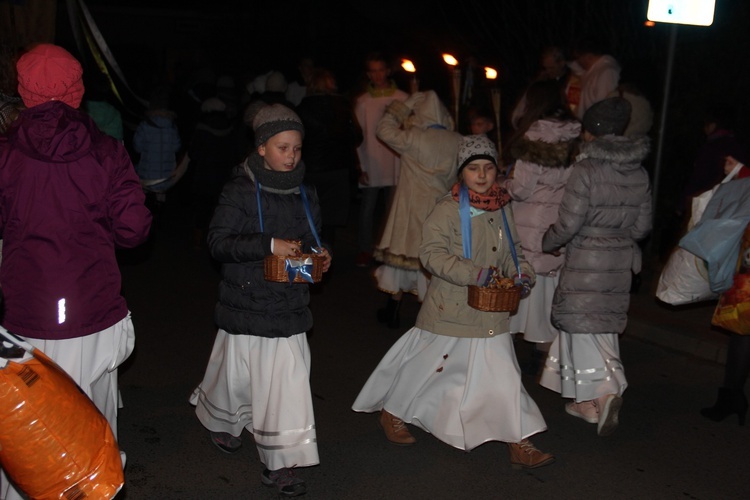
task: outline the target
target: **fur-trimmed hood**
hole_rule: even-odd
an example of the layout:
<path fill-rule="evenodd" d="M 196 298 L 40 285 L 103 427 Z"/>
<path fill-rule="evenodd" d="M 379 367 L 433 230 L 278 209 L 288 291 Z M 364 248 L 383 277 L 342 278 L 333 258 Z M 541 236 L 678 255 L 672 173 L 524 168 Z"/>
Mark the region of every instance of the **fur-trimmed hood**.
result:
<path fill-rule="evenodd" d="M 572 139 L 567 141 L 550 144 L 550 143 L 522 138 L 511 147 L 511 154 L 513 158 L 547 167 L 565 167 L 569 166 L 575 154 L 577 148 L 578 140 Z"/>
<path fill-rule="evenodd" d="M 650 150 L 650 139 L 646 136 L 631 137 L 610 135 L 606 135 L 597 138 L 590 142 L 584 142 L 581 146 L 581 152 L 576 159 L 577 162 L 587 158 L 608 161 L 619 164 L 641 163 L 648 155 Z"/>
<path fill-rule="evenodd" d="M 546 167 L 568 167 L 578 151 L 578 140 L 581 130 L 581 125 L 576 120 L 549 119 L 540 119 L 532 123 L 521 139 L 511 146 L 511 154 L 514 159 L 537 164 Z"/>

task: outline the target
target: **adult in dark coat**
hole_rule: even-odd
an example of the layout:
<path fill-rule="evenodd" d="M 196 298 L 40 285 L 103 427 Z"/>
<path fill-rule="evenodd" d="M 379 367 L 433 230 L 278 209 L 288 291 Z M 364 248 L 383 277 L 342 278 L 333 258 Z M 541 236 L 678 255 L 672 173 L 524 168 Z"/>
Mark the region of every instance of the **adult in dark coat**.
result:
<path fill-rule="evenodd" d="M 297 108 L 297 112 L 304 124 L 306 133 L 303 146 L 303 161 L 306 167 L 305 180 L 314 185 L 319 196 L 322 214 L 323 230 L 323 239 L 332 244 L 335 234 L 335 228 L 345 226 L 349 215 L 351 195 L 352 179 L 356 178 L 357 155 L 356 149 L 362 140 L 362 132 L 353 114 L 351 103 L 337 92 L 337 85 L 332 73 L 323 69 L 316 69 L 308 85 L 308 94 Z"/>
<path fill-rule="evenodd" d="M 568 413 L 592 423 L 598 423 L 598 434 L 604 436 L 612 433 L 618 425 L 618 414 L 627 383 L 619 356 L 618 336 L 626 328 L 632 272 L 639 273 L 641 264 L 641 256 L 637 241 L 645 238 L 651 229 L 651 193 L 648 175 L 641 163 L 649 152 L 648 139 L 622 137 L 630 116 L 630 104 L 624 98 L 614 97 L 592 105 L 584 117 L 584 141 L 577 162 L 573 167 L 561 202 L 558 219 L 546 232 L 542 241 L 543 252 L 554 252 L 566 245 L 566 255 L 552 307 L 552 322 L 562 332 L 552 344 L 541 381 L 542 385 L 575 400 L 565 406 Z"/>
<path fill-rule="evenodd" d="M 239 134 L 240 130 L 236 122 L 231 121 L 227 113 L 226 104 L 217 97 L 206 99 L 201 107 L 201 114 L 188 150 L 189 166 L 192 171 L 191 196 L 194 209 L 194 223 L 193 242 L 196 247 L 203 246 L 211 218 L 223 186 L 229 179 L 233 168 L 242 161 L 244 154 Z"/>

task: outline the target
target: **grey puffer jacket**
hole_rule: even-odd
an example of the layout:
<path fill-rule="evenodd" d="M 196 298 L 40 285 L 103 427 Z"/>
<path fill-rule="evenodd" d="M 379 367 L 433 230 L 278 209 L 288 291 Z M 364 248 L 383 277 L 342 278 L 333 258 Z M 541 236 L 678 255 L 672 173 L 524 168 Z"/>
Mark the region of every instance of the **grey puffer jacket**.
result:
<path fill-rule="evenodd" d="M 641 263 L 640 250 L 636 242 L 646 237 L 651 228 L 652 220 L 651 192 L 648 175 L 640 164 L 649 152 L 649 140 L 644 137 L 603 136 L 584 144 L 569 177 L 560 207 L 558 220 L 548 229 L 543 238 L 542 247 L 546 253 L 566 245 L 566 256 L 552 306 L 552 319 L 555 326 L 569 333 L 622 333 L 626 327 L 632 271 L 639 272 Z"/>
<path fill-rule="evenodd" d="M 287 337 L 308 331 L 313 323 L 311 312 L 308 307 L 309 301 L 308 285 L 271 282 L 264 279 L 264 258 L 271 253 L 271 238 L 302 239 L 304 252 L 309 252 L 311 246 L 316 246 L 298 189 L 306 189 L 316 230 L 320 231 L 321 220 L 317 196 L 313 188 L 304 186 L 282 191 L 262 187 L 260 195 L 264 228 L 261 233 L 256 196 L 256 184 L 251 173 L 241 165 L 235 168 L 233 178 L 225 185 L 212 219 L 207 239 L 211 255 L 223 265 L 215 316 L 216 325 L 231 334 L 250 335 L 273 338 Z"/>

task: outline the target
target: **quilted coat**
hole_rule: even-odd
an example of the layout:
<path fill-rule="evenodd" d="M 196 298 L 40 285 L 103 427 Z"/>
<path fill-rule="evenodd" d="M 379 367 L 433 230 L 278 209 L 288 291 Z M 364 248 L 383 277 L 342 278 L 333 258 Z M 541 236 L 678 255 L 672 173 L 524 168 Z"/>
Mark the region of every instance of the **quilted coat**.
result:
<path fill-rule="evenodd" d="M 632 272 L 640 272 L 641 256 L 637 241 L 646 237 L 652 227 L 652 205 L 649 178 L 641 163 L 649 151 L 648 138 L 632 138 L 611 135 L 597 138 L 582 145 L 578 160 L 572 168 L 560 206 L 558 219 L 545 233 L 542 243 L 543 250 L 547 252 L 566 246 L 566 256 L 552 306 L 552 320 L 556 327 L 568 333 L 622 333 L 626 326 Z"/>
<path fill-rule="evenodd" d="M 563 263 L 565 257 L 542 252 L 542 236 L 549 226 L 556 221 L 560 204 L 570 172 L 569 165 L 573 159 L 571 153 L 577 142 L 581 127 L 577 122 L 543 119 L 533 123 L 520 142 L 512 148 L 511 152 L 516 159 L 513 169 L 513 176 L 505 181 L 504 185 L 513 199 L 512 205 L 521 246 L 527 259 L 539 275 L 552 275 L 558 271 Z"/>
<path fill-rule="evenodd" d="M 312 246 L 317 246 L 307 218 L 299 189 L 306 189 L 316 230 L 320 231 L 321 221 L 317 195 L 312 187 L 302 186 L 287 190 L 276 190 L 262 186 L 260 200 L 264 227 L 261 231 L 256 194 L 257 185 L 250 170 L 241 165 L 235 168 L 232 179 L 225 185 L 210 225 L 207 239 L 211 255 L 222 264 L 218 303 L 215 310 L 215 323 L 230 334 L 249 335 L 274 338 L 290 336 L 308 331 L 313 325 L 312 315 L 309 309 L 309 290 L 307 284 L 266 281 L 264 277 L 264 258 L 271 254 L 271 238 L 303 240 L 303 251 L 308 252 Z M 249 159 L 260 158 L 256 152 Z"/>

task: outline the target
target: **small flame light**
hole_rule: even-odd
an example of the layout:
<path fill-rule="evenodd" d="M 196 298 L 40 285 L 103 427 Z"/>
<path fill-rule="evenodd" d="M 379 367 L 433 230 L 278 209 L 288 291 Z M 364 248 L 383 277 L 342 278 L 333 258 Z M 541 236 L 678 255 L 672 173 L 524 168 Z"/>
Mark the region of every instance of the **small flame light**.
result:
<path fill-rule="evenodd" d="M 456 66 L 458 65 L 458 61 L 455 57 L 450 54 L 446 53 L 442 54 L 443 59 L 448 65 L 452 66 Z"/>
<path fill-rule="evenodd" d="M 493 68 L 489 67 L 485 67 L 484 69 L 485 71 L 485 75 L 487 79 L 494 80 L 497 78 L 498 74 L 497 70 Z"/>
<path fill-rule="evenodd" d="M 407 59 L 403 59 L 401 65 L 402 68 L 407 72 L 411 73 L 415 73 L 416 71 L 415 65 L 414 65 L 412 61 Z"/>

